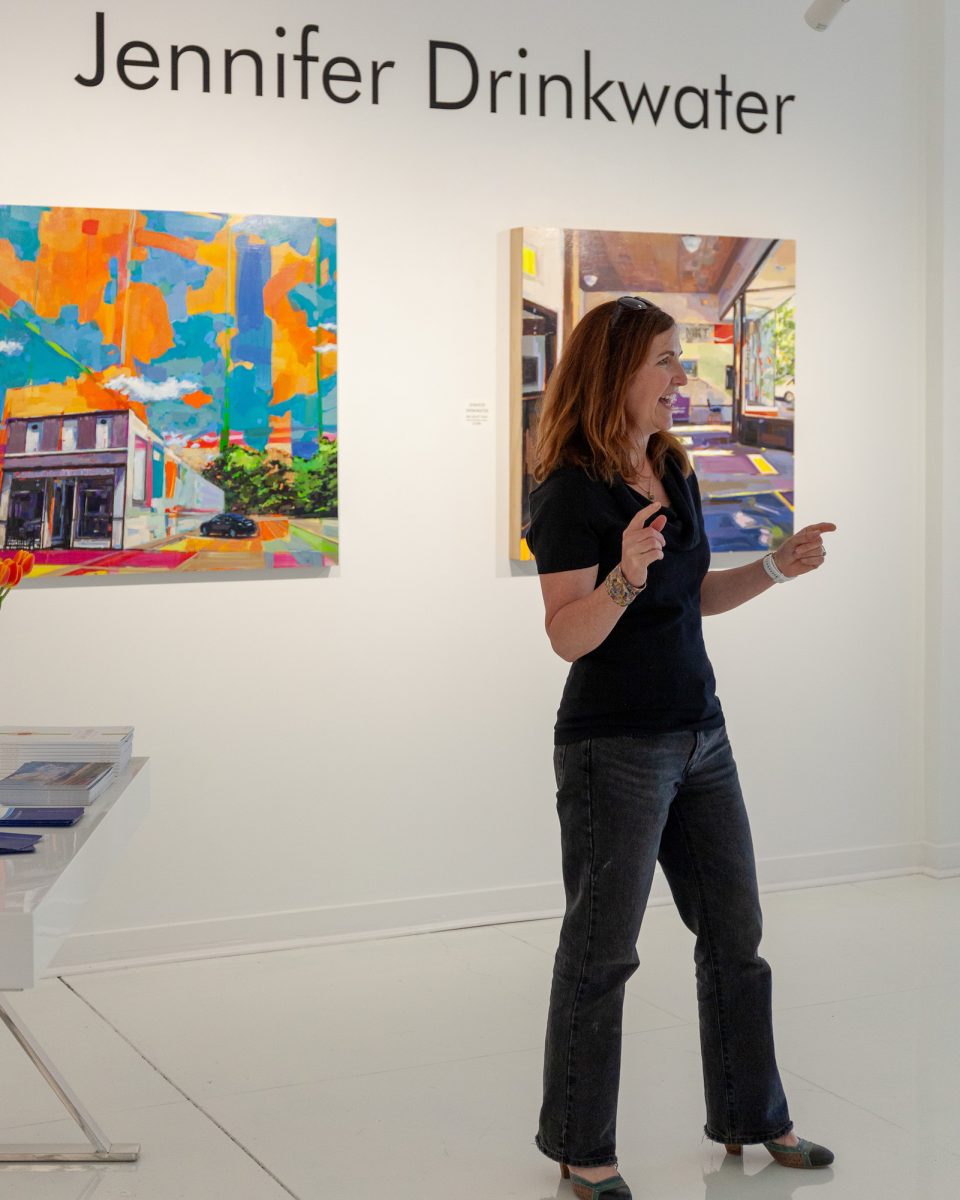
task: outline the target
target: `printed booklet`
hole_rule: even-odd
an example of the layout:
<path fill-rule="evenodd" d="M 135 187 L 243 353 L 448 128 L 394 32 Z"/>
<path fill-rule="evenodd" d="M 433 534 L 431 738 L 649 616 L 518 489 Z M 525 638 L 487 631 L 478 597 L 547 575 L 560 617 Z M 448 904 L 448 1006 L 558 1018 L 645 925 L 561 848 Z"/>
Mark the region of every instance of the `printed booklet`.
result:
<path fill-rule="evenodd" d="M 86 811 L 83 807 L 43 807 L 33 808 L 0 806 L 0 826 L 53 826 L 66 827 L 74 825 Z"/>
<path fill-rule="evenodd" d="M 24 764 L 15 771 L 0 780 L 0 803 L 16 800 L 20 805 L 54 807 L 70 804 L 90 805 L 113 783 L 111 762 L 48 762 L 32 761 Z"/>

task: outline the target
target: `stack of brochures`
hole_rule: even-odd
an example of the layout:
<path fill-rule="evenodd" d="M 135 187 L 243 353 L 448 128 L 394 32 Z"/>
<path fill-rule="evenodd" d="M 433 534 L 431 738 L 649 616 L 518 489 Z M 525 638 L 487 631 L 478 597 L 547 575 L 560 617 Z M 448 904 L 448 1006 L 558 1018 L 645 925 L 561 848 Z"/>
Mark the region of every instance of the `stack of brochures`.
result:
<path fill-rule="evenodd" d="M 59 763 L 70 762 L 74 764 L 96 762 L 110 764 L 115 777 L 125 769 L 132 755 L 134 730 L 132 726 L 110 727 L 30 727 L 0 726 L 0 776 L 9 774 L 27 762 Z"/>
<path fill-rule="evenodd" d="M 109 762 L 60 762 L 30 761 L 0 779 L 0 805 L 14 805 L 28 808 L 85 807 L 93 803 L 113 782 L 113 767 Z"/>

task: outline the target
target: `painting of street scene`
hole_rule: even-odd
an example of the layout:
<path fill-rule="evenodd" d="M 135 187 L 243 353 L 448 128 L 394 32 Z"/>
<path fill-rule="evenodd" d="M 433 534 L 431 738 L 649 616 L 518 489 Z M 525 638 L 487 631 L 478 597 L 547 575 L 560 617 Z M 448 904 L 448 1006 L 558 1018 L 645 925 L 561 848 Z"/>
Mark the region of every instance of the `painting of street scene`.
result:
<path fill-rule="evenodd" d="M 544 390 L 568 332 L 593 307 L 623 295 L 641 295 L 659 305 L 677 320 L 687 381 L 675 397 L 672 430 L 686 448 L 695 469 L 703 499 L 704 520 L 712 553 L 773 550 L 794 531 L 794 434 L 797 396 L 795 350 L 796 296 L 796 242 L 784 239 L 539 228 L 514 229 L 511 238 L 511 558 L 521 563 L 532 558 L 522 534 L 528 522 L 538 418 Z"/>
<path fill-rule="evenodd" d="M 63 576 L 294 570 L 326 568 L 338 561 L 336 221 L 328 219 L 194 212 L 48 207 L 0 206 L 0 559 L 28 549 L 35 555 L 34 575 Z"/>

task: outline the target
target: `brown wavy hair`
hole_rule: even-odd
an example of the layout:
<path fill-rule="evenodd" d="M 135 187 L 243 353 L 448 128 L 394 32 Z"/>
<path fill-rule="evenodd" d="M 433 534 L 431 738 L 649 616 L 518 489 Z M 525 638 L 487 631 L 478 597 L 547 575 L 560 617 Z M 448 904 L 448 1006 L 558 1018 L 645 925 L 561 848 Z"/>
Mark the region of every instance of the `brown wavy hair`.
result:
<path fill-rule="evenodd" d="M 560 466 L 579 466 L 611 485 L 617 475 L 630 479 L 638 466 L 636 446 L 630 432 L 626 411 L 626 391 L 629 380 L 646 359 L 654 338 L 674 327 L 675 321 L 668 313 L 652 304 L 641 311 L 620 306 L 619 317 L 610 329 L 617 302 L 608 301 L 591 310 L 575 326 L 547 385 L 538 430 L 534 479 L 538 484 Z M 670 433 L 657 432 L 648 440 L 647 451 L 653 472 L 662 479 L 668 457 L 673 458 L 686 477 L 693 469 L 681 443 Z"/>

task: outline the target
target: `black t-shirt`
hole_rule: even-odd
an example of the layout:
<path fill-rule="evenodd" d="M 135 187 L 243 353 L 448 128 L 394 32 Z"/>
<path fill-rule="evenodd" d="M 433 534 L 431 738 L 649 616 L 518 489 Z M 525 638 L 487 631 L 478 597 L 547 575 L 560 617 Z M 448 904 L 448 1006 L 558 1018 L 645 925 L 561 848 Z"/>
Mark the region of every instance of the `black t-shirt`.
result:
<path fill-rule="evenodd" d="M 699 590 L 709 566 L 710 553 L 702 518 L 699 490 L 694 473 L 685 478 L 678 464 L 668 459 L 663 483 L 671 504 L 660 511 L 666 516 L 664 559 L 650 564 L 646 589 L 631 603 L 607 638 L 599 646 L 572 664 L 563 693 L 555 728 L 556 745 L 590 738 L 639 733 L 713 729 L 725 721 L 715 690 L 715 677 L 703 641 Z M 596 566 L 598 585 L 621 560 L 623 531 L 638 511 L 651 503 L 618 477 L 612 486 L 590 477 L 582 467 L 561 467 L 530 494 L 531 518 L 527 539 L 541 575 Z"/>

